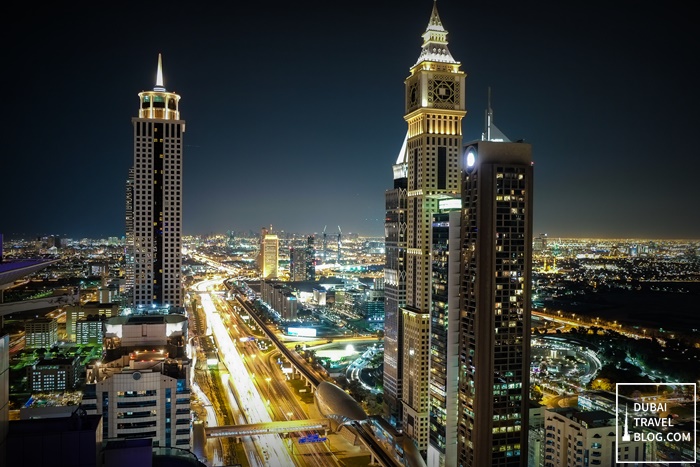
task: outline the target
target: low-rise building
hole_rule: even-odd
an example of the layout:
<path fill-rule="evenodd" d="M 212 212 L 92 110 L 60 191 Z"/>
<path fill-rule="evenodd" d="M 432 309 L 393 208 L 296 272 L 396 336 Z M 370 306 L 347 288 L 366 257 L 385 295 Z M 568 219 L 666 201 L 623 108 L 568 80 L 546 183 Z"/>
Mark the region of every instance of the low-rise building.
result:
<path fill-rule="evenodd" d="M 63 391 L 76 388 L 80 381 L 80 376 L 82 371 L 81 360 L 79 356 L 71 358 L 42 358 L 32 365 L 27 368 L 28 383 L 32 392 L 40 392 Z"/>
<path fill-rule="evenodd" d="M 615 415 L 609 412 L 600 410 L 582 411 L 574 408 L 546 409 L 544 422 L 545 432 L 544 467 L 552 467 L 565 466 L 573 467 L 596 466 L 608 466 L 615 465 L 619 456 L 620 462 L 628 462 L 643 461 L 645 457 L 645 447 L 642 441 L 625 441 L 616 439 L 617 428 Z"/>

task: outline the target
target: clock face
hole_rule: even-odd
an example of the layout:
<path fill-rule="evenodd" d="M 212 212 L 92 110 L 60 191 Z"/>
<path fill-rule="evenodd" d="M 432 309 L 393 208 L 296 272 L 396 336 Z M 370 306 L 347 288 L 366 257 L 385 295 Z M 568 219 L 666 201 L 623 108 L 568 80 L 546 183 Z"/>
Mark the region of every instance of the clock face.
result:
<path fill-rule="evenodd" d="M 414 107 L 418 105 L 418 83 L 412 83 L 409 89 L 409 107 Z"/>
<path fill-rule="evenodd" d="M 455 85 L 454 81 L 443 80 L 439 80 L 435 79 L 432 84 L 432 91 L 431 93 L 433 102 L 441 102 L 454 103 Z"/>

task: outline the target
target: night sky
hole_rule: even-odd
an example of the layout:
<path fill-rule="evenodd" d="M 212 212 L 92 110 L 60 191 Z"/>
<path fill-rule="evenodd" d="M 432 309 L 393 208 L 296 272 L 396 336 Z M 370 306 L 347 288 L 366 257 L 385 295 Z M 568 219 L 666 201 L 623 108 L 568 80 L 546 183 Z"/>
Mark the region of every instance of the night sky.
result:
<path fill-rule="evenodd" d="M 16 5 L 20 12 L 2 19 L 3 59 L 2 151 L 0 160 L 1 232 L 7 237 L 54 234 L 80 238 L 124 235 L 125 183 L 133 159 L 131 118 L 138 114 L 138 92 L 154 87 L 158 52 L 162 53 L 165 88 L 181 95 L 181 117 L 187 122 L 184 155 L 184 234 L 260 231 L 261 226 L 305 234 L 324 231 L 383 236 L 384 191 L 392 187 L 392 167 L 405 135 L 403 82 L 418 57 L 433 0 L 408 1 L 242 2 L 107 2 Z M 695 138 L 700 127 L 700 103 L 696 71 L 700 66 L 700 48 L 692 2 L 531 2 L 439 0 L 437 4 L 452 54 L 466 73 L 467 114 L 463 122 L 464 143 L 481 138 L 489 85 L 495 124 L 511 139 L 532 143 L 535 166 L 534 234 L 548 233 L 550 237 L 700 238 L 700 152 Z"/>

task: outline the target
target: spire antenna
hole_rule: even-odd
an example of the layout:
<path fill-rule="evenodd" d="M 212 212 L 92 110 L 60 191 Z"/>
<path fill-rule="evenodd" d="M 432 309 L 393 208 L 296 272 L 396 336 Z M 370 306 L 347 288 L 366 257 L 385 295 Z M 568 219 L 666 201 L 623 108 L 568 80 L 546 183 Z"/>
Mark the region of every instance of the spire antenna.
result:
<path fill-rule="evenodd" d="M 491 107 L 491 88 L 489 85 L 488 89 L 487 98 L 486 122 L 486 140 L 489 141 L 491 140 L 491 128 L 493 116 L 493 111 Z"/>
<path fill-rule="evenodd" d="M 165 90 L 163 81 L 162 64 L 162 58 L 160 53 L 159 52 L 158 57 L 157 75 L 156 78 L 156 86 L 153 90 Z"/>

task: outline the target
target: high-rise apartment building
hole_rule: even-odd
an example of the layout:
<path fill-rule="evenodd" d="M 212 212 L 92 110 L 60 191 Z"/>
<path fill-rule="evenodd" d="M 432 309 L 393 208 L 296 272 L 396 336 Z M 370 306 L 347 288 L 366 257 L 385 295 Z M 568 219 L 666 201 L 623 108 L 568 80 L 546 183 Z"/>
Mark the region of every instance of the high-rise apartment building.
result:
<path fill-rule="evenodd" d="M 315 260 L 314 237 L 313 235 L 307 237 L 305 245 L 302 247 L 300 246 L 290 247 L 290 281 L 315 281 Z"/>
<path fill-rule="evenodd" d="M 162 62 L 159 54 L 156 81 L 156 85 L 153 90 L 140 92 L 138 116 L 132 119 L 134 134 L 134 160 L 132 189 L 127 188 L 127 211 L 131 192 L 131 215 L 127 212 L 127 239 L 131 238 L 126 258 L 134 264 L 126 269 L 133 274 L 133 293 L 132 304 L 136 310 L 167 306 L 178 308 L 182 307 L 181 265 L 182 201 L 182 175 L 183 137 L 185 130 L 185 121 L 180 118 L 179 103 L 180 95 L 166 90 L 163 84 Z"/>
<path fill-rule="evenodd" d="M 461 294 L 459 409 L 458 466 L 527 466 L 530 340 L 533 171 L 530 145 L 525 143 L 499 142 L 486 139 L 467 145 L 463 161 L 462 184 L 461 255 L 462 259 Z"/>
<path fill-rule="evenodd" d="M 316 265 L 315 254 L 315 237 L 312 235 L 307 237 L 307 241 L 305 249 L 304 268 L 305 270 L 306 280 L 314 281 L 316 278 L 315 269 Z"/>
<path fill-rule="evenodd" d="M 461 121 L 465 114 L 465 73 L 460 70 L 460 63 L 454 59 L 448 49 L 447 32 L 443 26 L 434 2 L 428 25 L 423 35 L 423 43 L 419 57 L 405 81 L 405 119 L 408 125 L 405 155 L 407 174 L 406 199 L 406 256 L 405 260 L 406 282 L 405 304 L 400 311 L 402 323 L 398 330 L 399 339 L 404 339 L 398 352 L 404 356 L 397 371 L 401 380 L 400 396 L 403 432 L 415 441 L 420 451 L 425 455 L 428 449 L 429 405 L 429 381 L 428 374 L 431 297 L 431 267 L 430 254 L 431 216 L 438 211 L 438 201 L 455 197 L 460 192 L 460 156 L 463 152 Z"/>

